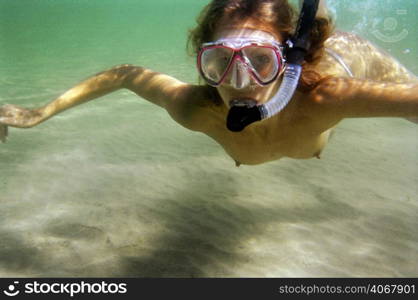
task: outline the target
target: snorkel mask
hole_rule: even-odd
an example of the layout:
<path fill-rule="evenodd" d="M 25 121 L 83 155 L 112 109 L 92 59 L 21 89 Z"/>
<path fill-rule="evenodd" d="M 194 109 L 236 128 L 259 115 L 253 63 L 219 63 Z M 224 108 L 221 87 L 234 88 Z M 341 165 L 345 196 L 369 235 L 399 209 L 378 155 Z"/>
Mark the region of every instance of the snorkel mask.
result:
<path fill-rule="evenodd" d="M 254 100 L 232 100 L 227 119 L 227 128 L 231 131 L 237 132 L 241 131 L 247 126 L 255 122 L 272 117 L 284 109 L 294 95 L 301 75 L 304 58 L 310 46 L 309 39 L 310 33 L 318 8 L 319 0 L 304 0 L 295 34 L 287 43 L 286 54 L 286 67 L 284 67 L 283 46 L 274 41 L 227 39 L 219 40 L 213 43 L 203 44 L 198 57 L 198 68 L 201 75 L 209 85 L 218 86 L 228 80 L 231 85 L 238 89 L 248 86 L 252 78 L 258 85 L 267 85 L 273 82 L 284 70 L 283 79 L 277 92 L 267 103 L 257 106 Z"/>
<path fill-rule="evenodd" d="M 207 83 L 215 87 L 227 82 L 236 89 L 241 89 L 246 87 L 255 81 L 259 85 L 264 86 L 273 82 L 283 70 L 284 63 L 283 54 L 284 47 L 274 40 L 234 38 L 226 38 L 210 43 L 203 44 L 197 58 L 197 62 L 200 73 Z"/>

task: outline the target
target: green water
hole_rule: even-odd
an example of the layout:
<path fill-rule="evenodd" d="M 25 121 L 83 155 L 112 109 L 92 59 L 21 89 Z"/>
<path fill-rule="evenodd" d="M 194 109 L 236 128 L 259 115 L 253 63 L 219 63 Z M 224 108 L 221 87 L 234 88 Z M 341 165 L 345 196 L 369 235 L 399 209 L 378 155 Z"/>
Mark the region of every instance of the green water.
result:
<path fill-rule="evenodd" d="M 215 142 L 201 134 L 188 131 L 171 120 L 166 112 L 127 91 L 119 91 L 68 111 L 30 130 L 11 129 L 8 144 L 0 144 L 0 276 L 262 276 L 416 276 L 418 272 L 418 167 L 418 138 L 416 125 L 401 119 L 368 119 L 344 120 L 338 127 L 321 160 L 282 160 L 258 166 L 236 168 L 234 163 Z M 122 63 L 131 63 L 169 74 L 187 82 L 197 82 L 194 58 L 186 55 L 186 36 L 200 10 L 209 1 L 191 0 L 55 0 L 0 0 L 0 104 L 11 103 L 29 107 L 38 107 L 50 101 L 82 80 L 100 71 Z M 391 53 L 412 71 L 418 74 L 417 1 L 329 1 L 330 6 L 339 28 L 360 34 Z M 406 29 L 407 35 L 397 42 L 385 42 L 376 35 L 376 30 L 390 39 Z"/>

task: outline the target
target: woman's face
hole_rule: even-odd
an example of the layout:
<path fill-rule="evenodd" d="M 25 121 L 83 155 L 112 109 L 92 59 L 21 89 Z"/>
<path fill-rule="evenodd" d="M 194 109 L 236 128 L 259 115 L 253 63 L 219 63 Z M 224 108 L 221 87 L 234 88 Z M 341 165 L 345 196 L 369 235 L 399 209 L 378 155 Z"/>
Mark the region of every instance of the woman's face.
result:
<path fill-rule="evenodd" d="M 280 77 L 270 84 L 263 86 L 258 85 L 252 77 L 250 80 L 250 84 L 243 88 L 237 88 L 233 86 L 230 81 L 226 81 L 216 88 L 224 102 L 229 108 L 231 100 L 246 100 L 250 99 L 256 101 L 258 105 L 267 102 L 276 92 L 280 82 Z M 251 24 L 251 22 L 247 22 L 243 24 L 229 24 L 225 26 L 218 26 L 218 30 L 216 30 L 213 37 L 213 41 L 216 41 L 220 39 L 231 38 L 259 39 L 283 43 L 280 35 L 271 31 L 269 33 L 268 28 Z M 264 30 L 260 30 L 261 27 Z"/>

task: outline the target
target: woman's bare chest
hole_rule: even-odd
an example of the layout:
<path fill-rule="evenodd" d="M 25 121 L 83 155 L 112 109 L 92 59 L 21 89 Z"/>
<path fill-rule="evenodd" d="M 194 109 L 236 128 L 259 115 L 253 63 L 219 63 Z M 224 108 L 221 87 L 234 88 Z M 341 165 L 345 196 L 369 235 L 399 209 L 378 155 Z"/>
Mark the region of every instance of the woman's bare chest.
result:
<path fill-rule="evenodd" d="M 289 127 L 278 130 L 273 130 L 259 126 L 259 128 L 249 128 L 250 130 L 239 133 L 224 131 L 211 135 L 224 149 L 231 158 L 238 164 L 254 165 L 276 160 L 283 157 L 298 158 L 307 158 L 318 157 L 326 143 L 328 139 L 328 132 L 320 134 L 314 134 L 301 132 L 299 127 L 293 128 Z"/>

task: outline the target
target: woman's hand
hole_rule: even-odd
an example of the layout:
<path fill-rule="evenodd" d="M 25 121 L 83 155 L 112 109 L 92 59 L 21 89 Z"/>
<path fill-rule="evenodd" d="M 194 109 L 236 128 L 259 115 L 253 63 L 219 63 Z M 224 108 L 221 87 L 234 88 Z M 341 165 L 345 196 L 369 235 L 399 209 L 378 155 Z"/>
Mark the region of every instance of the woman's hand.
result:
<path fill-rule="evenodd" d="M 8 133 L 8 126 L 16 127 L 21 128 L 29 128 L 34 126 L 39 123 L 40 123 L 41 119 L 41 114 L 36 110 L 32 110 L 9 104 L 7 104 L 0 107 L 0 141 L 5 143 Z"/>
<path fill-rule="evenodd" d="M 12 127 L 25 128 L 33 127 L 39 123 L 41 119 L 41 115 L 38 110 L 34 110 L 23 108 L 15 105 L 7 104 L 0 107 L 0 124 L 12 126 Z"/>
<path fill-rule="evenodd" d="M 22 128 L 29 128 L 34 126 L 41 121 L 41 114 L 36 110 L 32 110 L 9 104 L 7 104 L 0 107 L 0 141 L 5 142 L 7 135 L 7 126 Z"/>

